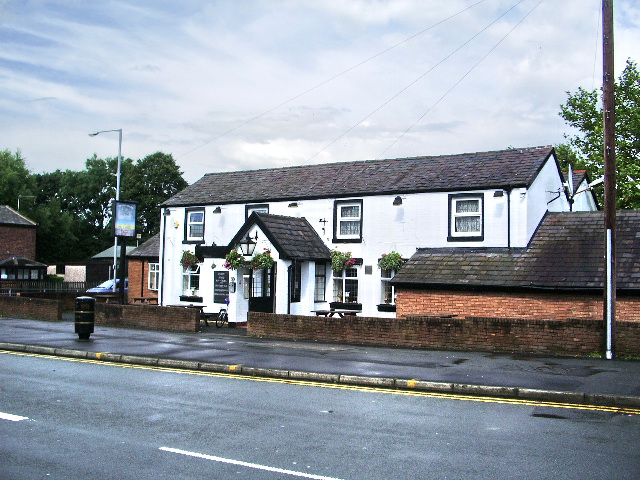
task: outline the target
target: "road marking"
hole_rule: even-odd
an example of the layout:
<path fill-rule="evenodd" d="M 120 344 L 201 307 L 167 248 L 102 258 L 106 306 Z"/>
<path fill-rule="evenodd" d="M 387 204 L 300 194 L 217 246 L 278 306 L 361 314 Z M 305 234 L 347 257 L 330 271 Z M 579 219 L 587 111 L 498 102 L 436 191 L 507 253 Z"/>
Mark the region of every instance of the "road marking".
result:
<path fill-rule="evenodd" d="M 0 419 L 4 420 L 13 421 L 18 422 L 16 421 L 28 420 L 28 417 L 25 417 L 6 413 L 0 412 Z"/>
<path fill-rule="evenodd" d="M 273 467 L 236 460 L 193 452 L 167 447 L 160 447 L 159 449 L 163 451 L 179 454 L 212 461 L 229 464 L 267 471 L 289 475 L 311 479 L 322 480 L 341 480 L 337 478 L 311 474 L 290 470 Z"/>
<path fill-rule="evenodd" d="M 330 383 L 282 378 L 261 377 L 231 373 L 215 372 L 121 363 L 117 362 L 50 355 L 45 354 L 0 350 L 0 354 L 8 354 L 20 356 L 28 356 L 75 362 L 114 366 L 122 368 L 127 368 L 159 371 L 201 376 L 219 377 L 232 379 L 285 384 L 311 387 L 361 391 L 384 394 L 447 399 L 451 400 L 531 406 L 540 406 L 557 408 L 609 412 L 632 415 L 640 415 L 640 408 L 634 408 L 553 402 L 503 397 L 478 396 L 449 393 L 394 389 L 389 388 Z"/>

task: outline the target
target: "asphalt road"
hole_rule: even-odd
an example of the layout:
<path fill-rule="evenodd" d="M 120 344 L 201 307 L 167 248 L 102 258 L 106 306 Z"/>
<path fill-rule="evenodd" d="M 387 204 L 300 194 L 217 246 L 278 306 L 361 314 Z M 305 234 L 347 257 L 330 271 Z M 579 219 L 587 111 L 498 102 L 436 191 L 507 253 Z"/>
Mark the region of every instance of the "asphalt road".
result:
<path fill-rule="evenodd" d="M 484 479 L 599 478 L 637 479 L 640 468 L 640 416 L 606 412 L 593 408 L 582 410 L 512 403 L 486 403 L 479 398 L 447 399 L 409 393 L 292 384 L 282 381 L 206 375 L 48 357 L 0 353 L 0 478 L 99 479 L 278 479 L 313 478 L 336 479 Z"/>

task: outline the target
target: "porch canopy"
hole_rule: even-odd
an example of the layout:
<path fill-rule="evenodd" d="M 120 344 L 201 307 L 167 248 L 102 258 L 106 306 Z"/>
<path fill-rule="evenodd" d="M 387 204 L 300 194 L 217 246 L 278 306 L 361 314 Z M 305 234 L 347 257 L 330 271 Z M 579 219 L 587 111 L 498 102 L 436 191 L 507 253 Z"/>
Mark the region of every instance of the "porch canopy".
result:
<path fill-rule="evenodd" d="M 197 257 L 221 258 L 238 245 L 254 226 L 258 227 L 277 251 L 281 260 L 304 261 L 329 261 L 332 253 L 315 230 L 305 218 L 292 217 L 253 212 L 226 247 L 215 246 L 207 247 L 200 246 L 195 248 Z"/>

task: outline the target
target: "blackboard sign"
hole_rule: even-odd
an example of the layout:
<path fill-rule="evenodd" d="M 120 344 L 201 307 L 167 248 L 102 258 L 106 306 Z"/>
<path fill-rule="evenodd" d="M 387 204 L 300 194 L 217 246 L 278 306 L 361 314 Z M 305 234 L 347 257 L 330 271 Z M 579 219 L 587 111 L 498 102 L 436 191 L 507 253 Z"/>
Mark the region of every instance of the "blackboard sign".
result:
<path fill-rule="evenodd" d="M 219 303 L 223 304 L 229 295 L 229 271 L 214 271 L 214 303 Z"/>

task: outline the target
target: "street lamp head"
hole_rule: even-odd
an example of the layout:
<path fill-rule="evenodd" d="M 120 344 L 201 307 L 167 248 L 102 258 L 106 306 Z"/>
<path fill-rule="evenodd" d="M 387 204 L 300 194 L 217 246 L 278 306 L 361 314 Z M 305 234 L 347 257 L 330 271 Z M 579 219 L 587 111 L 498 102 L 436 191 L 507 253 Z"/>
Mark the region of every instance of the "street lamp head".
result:
<path fill-rule="evenodd" d="M 97 136 L 98 134 L 98 132 L 94 133 L 89 133 L 88 135 L 91 137 Z"/>

